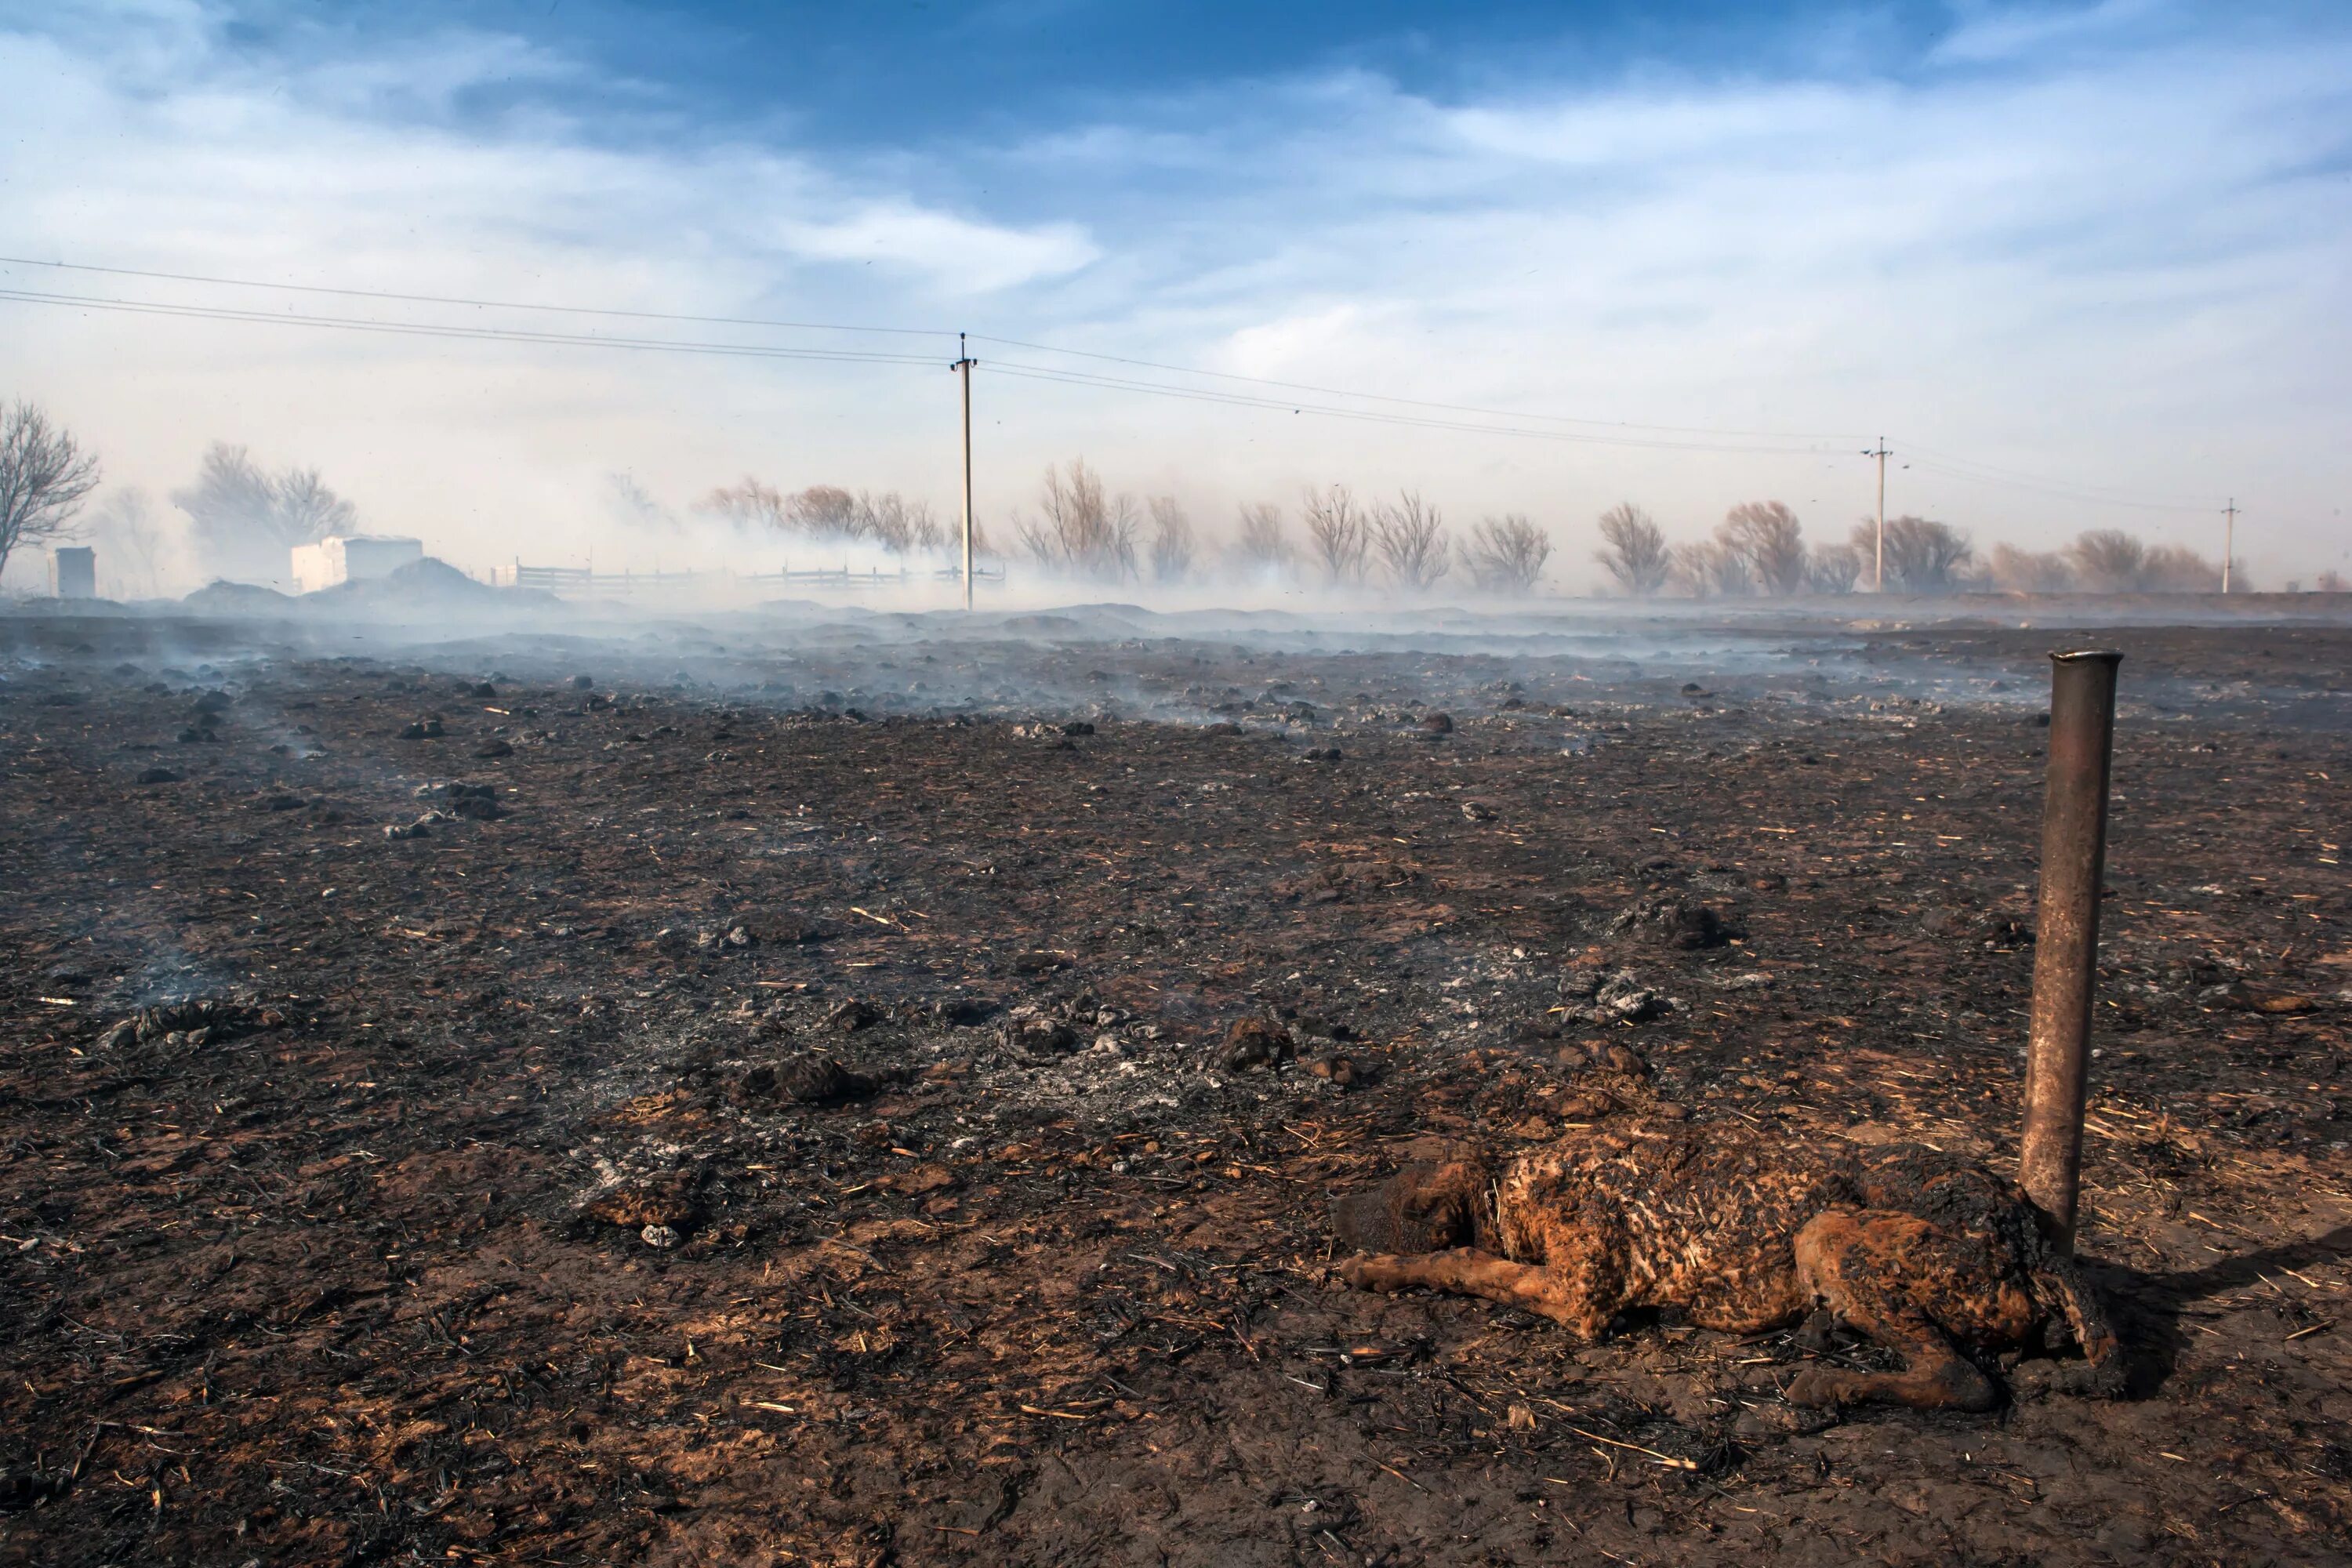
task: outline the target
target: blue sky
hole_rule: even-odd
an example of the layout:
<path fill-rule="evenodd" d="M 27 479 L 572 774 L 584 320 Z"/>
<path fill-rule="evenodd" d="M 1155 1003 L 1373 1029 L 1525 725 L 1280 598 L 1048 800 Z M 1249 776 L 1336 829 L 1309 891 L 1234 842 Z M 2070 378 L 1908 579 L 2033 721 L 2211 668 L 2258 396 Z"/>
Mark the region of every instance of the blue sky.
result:
<path fill-rule="evenodd" d="M 356 7 L 137 0 L 0 10 L 0 255 L 319 286 L 952 331 L 1370 394 L 1592 421 L 1509 436 L 1232 406 L 1015 375 L 1104 364 L 983 342 L 982 491 L 992 515 L 1027 502 L 1044 463 L 1085 453 L 1119 487 L 1181 495 L 1213 530 L 1234 504 L 1332 481 L 1424 488 L 1457 517 L 1528 510 L 1579 556 L 1600 509 L 1633 498 L 1688 538 L 1744 499 L 1787 499 L 1817 534 L 1842 535 L 1869 499 L 1859 447 L 1884 431 L 1898 449 L 1895 506 L 1952 519 L 1990 543 L 2118 524 L 2211 548 L 2212 508 L 2245 504 L 2244 551 L 2273 579 L 2344 562 L 2345 416 L 2352 411 L 2352 15 L 2340 6 L 2120 0 L 2055 4 L 1133 5 L 1079 0 L 719 7 L 541 3 Z M 606 473 L 625 469 L 676 508 L 740 475 L 952 495 L 948 379 L 929 367 L 738 360 L 418 339 L 0 302 L 0 391 L 42 396 L 101 446 L 117 478 L 163 494 L 215 437 L 322 467 L 375 523 L 493 557 L 579 545 Z M 124 300 L 327 312 L 409 322 L 614 330 L 614 323 L 5 267 L 0 286 Z M 644 325 L 644 334 L 951 354 L 951 340 Z M 1192 388 L 1234 385 L 1131 368 L 1118 374 Z"/>

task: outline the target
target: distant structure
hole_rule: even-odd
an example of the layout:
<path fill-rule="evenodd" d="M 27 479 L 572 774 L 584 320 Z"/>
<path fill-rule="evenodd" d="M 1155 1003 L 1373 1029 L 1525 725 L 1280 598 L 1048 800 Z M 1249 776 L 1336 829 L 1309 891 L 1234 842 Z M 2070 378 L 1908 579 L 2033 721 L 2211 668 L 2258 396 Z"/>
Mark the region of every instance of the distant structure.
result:
<path fill-rule="evenodd" d="M 331 536 L 312 543 L 294 546 L 291 551 L 291 567 L 298 593 L 309 594 L 352 581 L 381 577 L 423 558 L 421 540 L 406 537 L 356 535 Z"/>
<path fill-rule="evenodd" d="M 97 597 L 94 549 L 68 546 L 52 549 L 50 562 L 50 584 L 52 595 L 59 599 L 93 599 Z"/>

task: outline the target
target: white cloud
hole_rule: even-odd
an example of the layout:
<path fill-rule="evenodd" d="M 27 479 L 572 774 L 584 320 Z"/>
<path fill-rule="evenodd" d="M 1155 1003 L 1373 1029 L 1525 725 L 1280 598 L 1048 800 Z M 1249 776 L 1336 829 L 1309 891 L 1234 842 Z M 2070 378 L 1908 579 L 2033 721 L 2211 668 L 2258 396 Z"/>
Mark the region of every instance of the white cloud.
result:
<path fill-rule="evenodd" d="M 781 223 L 776 229 L 781 244 L 794 255 L 813 259 L 885 264 L 926 276 L 942 295 L 984 294 L 1066 274 L 1087 266 L 1101 254 L 1080 226 L 1063 222 L 1022 231 L 977 222 L 899 201 L 874 204 L 837 220 L 814 223 Z"/>

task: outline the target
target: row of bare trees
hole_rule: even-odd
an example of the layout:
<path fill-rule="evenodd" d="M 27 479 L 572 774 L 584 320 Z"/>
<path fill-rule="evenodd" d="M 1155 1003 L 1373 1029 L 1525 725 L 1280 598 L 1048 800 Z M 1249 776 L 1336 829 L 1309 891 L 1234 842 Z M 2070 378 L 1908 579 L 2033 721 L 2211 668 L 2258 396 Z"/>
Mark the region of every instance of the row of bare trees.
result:
<path fill-rule="evenodd" d="M 898 553 L 936 549 L 947 542 L 947 532 L 924 500 L 909 500 L 896 491 L 852 493 L 837 487 L 819 485 L 787 494 L 748 476 L 740 485 L 714 489 L 698 507 L 744 531 L 803 536 L 814 541 L 864 541 Z M 612 482 L 624 509 L 643 513 L 658 510 L 630 478 L 617 475 Z"/>
<path fill-rule="evenodd" d="M 1605 547 L 1595 554 L 1622 592 L 1641 597 L 1673 591 L 1696 597 L 1848 593 L 1877 577 L 1882 535 L 1872 519 L 1857 523 L 1845 542 L 1809 547 L 1797 516 L 1782 502 L 1769 501 L 1736 505 L 1706 540 L 1671 545 L 1656 521 L 1637 505 L 1621 504 L 1601 514 L 1598 526 Z M 2121 530 L 2087 531 L 2059 550 L 2038 553 L 2003 543 L 1980 562 L 1968 535 L 1948 523 L 1905 515 L 1886 521 L 1882 537 L 1885 585 L 1911 595 L 1993 590 L 2026 592 L 2210 592 L 2220 584 L 2221 566 L 2184 546 L 2151 546 Z M 2244 584 L 2242 566 L 2233 573 L 2233 585 Z"/>
<path fill-rule="evenodd" d="M 1335 585 L 1360 586 L 1378 576 L 1400 592 L 1429 592 L 1459 564 L 1480 590 L 1517 595 L 1531 590 L 1554 550 L 1547 533 L 1517 513 L 1484 519 L 1457 541 L 1437 508 L 1416 491 L 1403 491 L 1393 500 L 1365 502 L 1342 484 L 1306 494 L 1297 515 L 1302 538 L 1294 543 L 1281 507 L 1263 501 L 1241 506 L 1223 563 L 1232 571 L 1260 575 L 1306 568 Z M 1015 536 L 1032 558 L 1056 570 L 1108 581 L 1145 576 L 1162 583 L 1181 581 L 1208 564 L 1210 559 L 1186 511 L 1175 498 L 1162 495 L 1139 503 L 1131 495 L 1108 493 L 1096 471 L 1079 458 L 1045 474 L 1035 519 L 1016 520 Z"/>
<path fill-rule="evenodd" d="M 1877 567 L 1879 539 L 1874 522 L 1857 524 L 1848 542 L 1809 546 L 1796 514 L 1781 501 L 1766 501 L 1735 505 L 1708 539 L 1671 545 L 1655 520 L 1637 505 L 1621 503 L 1602 514 L 1598 524 L 1605 548 L 1595 553 L 1621 591 L 1639 597 L 1671 591 L 1695 597 L 1849 593 Z M 1945 523 L 1911 517 L 1889 520 L 1884 531 L 1886 582 L 1909 593 L 1944 593 L 1960 587 L 1974 550 L 1965 535 Z"/>
<path fill-rule="evenodd" d="M 2152 546 L 2120 529 L 2085 531 L 2061 550 L 2037 552 L 2005 544 L 1995 546 L 1987 563 L 1990 584 L 2004 590 L 2025 592 L 2062 592 L 2065 591 L 2169 593 L 2210 592 L 2220 584 L 2221 567 L 2196 552 L 2181 546 Z M 2243 590 L 2247 585 L 2242 563 L 2232 570 L 2232 586 Z"/>

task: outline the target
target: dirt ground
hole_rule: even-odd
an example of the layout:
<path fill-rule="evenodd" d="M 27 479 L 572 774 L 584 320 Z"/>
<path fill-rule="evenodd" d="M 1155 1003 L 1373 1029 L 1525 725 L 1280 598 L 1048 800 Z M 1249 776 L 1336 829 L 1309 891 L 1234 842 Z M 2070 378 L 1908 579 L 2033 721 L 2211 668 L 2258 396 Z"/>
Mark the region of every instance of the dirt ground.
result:
<path fill-rule="evenodd" d="M 1075 616 L 1001 617 L 969 637 L 917 618 L 529 636 L 481 633 L 405 647 L 198 621 L 13 615 L 0 636 L 0 1562 L 14 1563 L 2053 1563 L 2342 1562 L 2352 1546 L 2352 1165 L 2346 1067 L 2352 906 L 2338 852 L 2352 815 L 2352 630 L 2321 626 L 2102 629 L 2126 654 L 2081 1249 L 2129 1342 L 2132 1394 L 2109 1403 L 2051 1393 L 2051 1363 L 2011 1358 L 1995 1415 L 1797 1409 L 1779 1393 L 1810 1354 L 1785 1331 L 1733 1339 L 1660 1318 L 1580 1347 L 1547 1321 L 1469 1300 L 1360 1295 L 1328 1279 L 1328 1205 L 1435 1136 L 1522 1147 L 1591 1113 L 1587 1059 L 1622 1046 L 1693 1112 L 1811 1142 L 1915 1140 L 2014 1163 L 2038 833 L 2050 626 L 1659 626 L 1543 637 L 1466 626 L 1387 639 Z M 1224 1052 L 1244 1018 L 1270 1021 L 1255 1062 Z"/>

